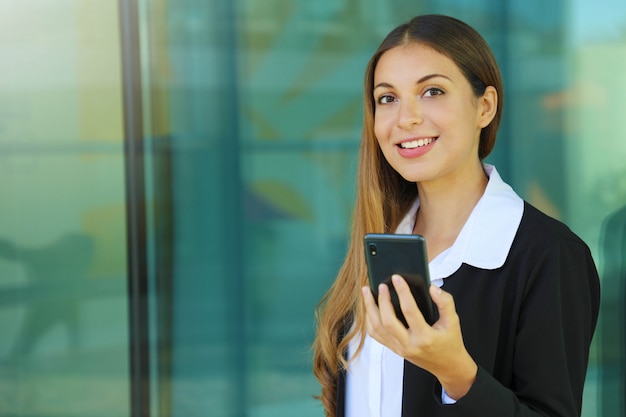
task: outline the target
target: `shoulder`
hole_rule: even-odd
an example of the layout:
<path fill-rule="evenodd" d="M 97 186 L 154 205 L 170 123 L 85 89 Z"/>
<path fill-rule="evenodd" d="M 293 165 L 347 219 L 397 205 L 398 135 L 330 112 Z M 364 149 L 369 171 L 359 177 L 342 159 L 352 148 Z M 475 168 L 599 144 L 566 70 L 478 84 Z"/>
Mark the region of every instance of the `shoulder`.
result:
<path fill-rule="evenodd" d="M 597 312 L 599 293 L 599 281 L 594 259 L 589 248 L 586 243 L 563 223 L 545 214 L 525 201 L 524 212 L 520 226 L 512 247 L 509 266 L 526 277 L 526 289 L 532 288 L 537 284 L 545 290 L 545 286 L 553 286 L 557 291 L 579 294 L 575 296 L 571 293 L 569 299 L 577 299 L 591 297 L 594 308 Z"/>
<path fill-rule="evenodd" d="M 523 215 L 507 261 L 509 267 L 517 270 L 531 280 L 540 276 L 542 280 L 557 281 L 564 279 L 568 281 L 575 280 L 597 282 L 597 271 L 593 257 L 587 244 L 566 225 L 562 222 L 547 215 L 525 201 Z"/>
<path fill-rule="evenodd" d="M 544 213 L 529 203 L 524 200 L 524 210 L 518 231 L 514 242 L 528 244 L 532 243 L 543 247 L 552 246 L 556 244 L 565 244 L 575 246 L 588 250 L 587 244 L 564 223 Z"/>

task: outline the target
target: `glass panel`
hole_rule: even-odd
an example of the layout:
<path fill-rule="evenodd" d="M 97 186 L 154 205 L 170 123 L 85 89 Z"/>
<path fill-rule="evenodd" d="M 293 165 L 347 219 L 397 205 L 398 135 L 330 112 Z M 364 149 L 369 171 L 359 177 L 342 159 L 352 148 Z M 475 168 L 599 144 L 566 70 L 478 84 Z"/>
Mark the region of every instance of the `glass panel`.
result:
<path fill-rule="evenodd" d="M 496 148 L 489 160 L 522 197 L 554 217 L 564 221 L 589 244 L 602 274 L 604 296 L 600 326 L 593 345 L 582 415 L 623 415 L 624 381 L 624 212 L 626 188 L 624 128 L 619 121 L 626 103 L 625 44 L 626 5 L 610 0 L 599 0 L 591 7 L 581 0 L 547 2 L 510 0 L 408 2 L 350 1 L 238 1 L 172 2 L 165 0 L 142 0 L 142 18 L 149 189 L 151 193 L 152 272 L 153 386 L 155 415 L 281 416 L 322 414 L 320 406 L 312 397 L 319 389 L 310 369 L 310 344 L 313 338 L 313 308 L 331 283 L 344 255 L 354 194 L 354 177 L 361 119 L 361 80 L 365 64 L 383 35 L 396 24 L 417 13 L 444 13 L 460 17 L 478 29 L 490 42 L 502 67 L 506 88 L 505 118 Z"/>
<path fill-rule="evenodd" d="M 0 174 L 3 180 L 0 189 L 0 325 L 4 332 L 0 342 L 0 414 L 9 416 L 128 416 L 129 406 L 124 177 L 118 13 L 116 2 L 53 0 L 39 1 L 1 1 L 0 7 Z"/>
<path fill-rule="evenodd" d="M 571 223 L 591 246 L 597 256 L 602 282 L 602 301 L 599 326 L 589 371 L 587 388 L 590 402 L 597 404 L 597 415 L 611 417 L 626 416 L 626 163 L 626 127 L 623 122 L 626 98 L 626 4 L 618 1 L 604 0 L 595 4 L 578 0 L 572 6 L 572 18 L 568 28 L 573 49 L 570 59 L 573 69 L 571 83 L 559 98 L 560 105 L 565 109 L 567 144 L 568 205 Z"/>

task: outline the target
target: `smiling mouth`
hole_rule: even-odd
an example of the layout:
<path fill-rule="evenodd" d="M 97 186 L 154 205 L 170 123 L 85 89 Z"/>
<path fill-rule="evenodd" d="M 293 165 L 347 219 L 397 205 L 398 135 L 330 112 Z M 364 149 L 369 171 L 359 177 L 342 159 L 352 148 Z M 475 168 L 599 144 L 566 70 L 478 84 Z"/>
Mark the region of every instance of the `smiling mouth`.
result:
<path fill-rule="evenodd" d="M 420 138 L 422 139 L 418 139 L 410 141 L 403 142 L 398 144 L 399 147 L 405 149 L 413 149 L 421 147 L 428 145 L 436 140 L 436 138 Z"/>

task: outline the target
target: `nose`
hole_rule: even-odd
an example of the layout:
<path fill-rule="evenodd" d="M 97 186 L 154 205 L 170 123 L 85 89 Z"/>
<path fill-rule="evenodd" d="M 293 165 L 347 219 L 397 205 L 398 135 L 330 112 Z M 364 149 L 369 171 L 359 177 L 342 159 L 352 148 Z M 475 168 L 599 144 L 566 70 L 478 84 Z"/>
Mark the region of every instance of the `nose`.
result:
<path fill-rule="evenodd" d="M 422 111 L 419 104 L 417 100 L 413 99 L 414 100 L 403 100 L 400 104 L 399 108 L 398 121 L 398 126 L 404 129 L 408 129 L 420 124 L 423 122 Z"/>

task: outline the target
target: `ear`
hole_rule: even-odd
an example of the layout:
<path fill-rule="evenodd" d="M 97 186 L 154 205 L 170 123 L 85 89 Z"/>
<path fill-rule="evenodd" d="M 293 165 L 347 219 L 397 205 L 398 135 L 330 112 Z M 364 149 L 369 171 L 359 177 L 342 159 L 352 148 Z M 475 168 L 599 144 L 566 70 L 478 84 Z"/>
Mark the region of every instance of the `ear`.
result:
<path fill-rule="evenodd" d="M 496 90 L 493 86 L 487 86 L 484 93 L 479 99 L 479 127 L 483 128 L 489 125 L 495 116 L 498 106 L 498 94 Z"/>

